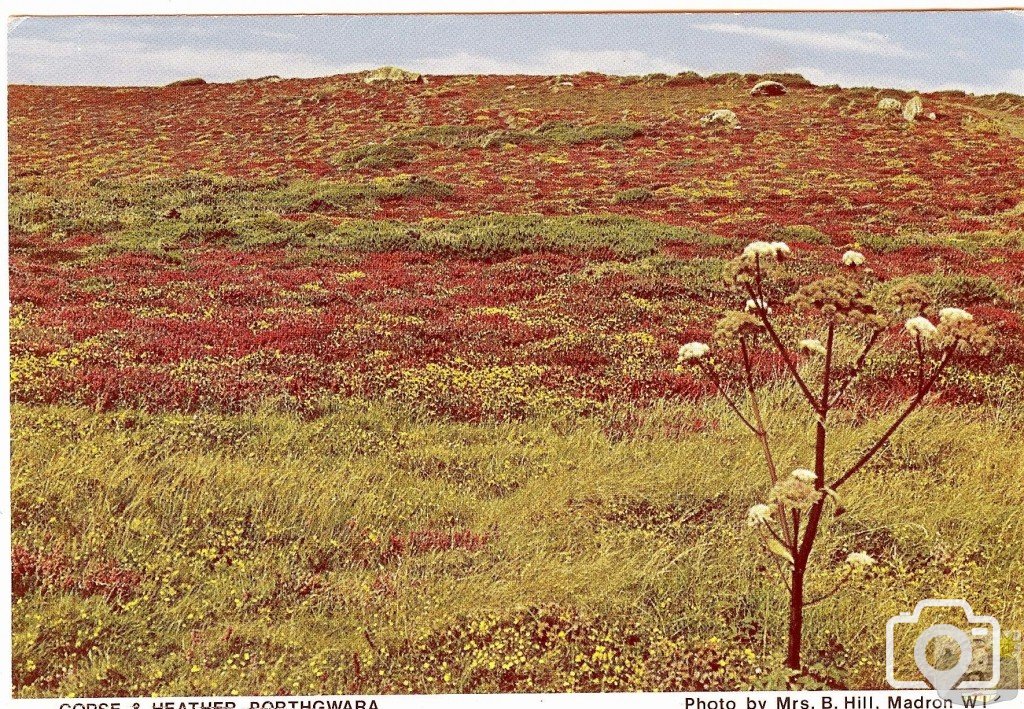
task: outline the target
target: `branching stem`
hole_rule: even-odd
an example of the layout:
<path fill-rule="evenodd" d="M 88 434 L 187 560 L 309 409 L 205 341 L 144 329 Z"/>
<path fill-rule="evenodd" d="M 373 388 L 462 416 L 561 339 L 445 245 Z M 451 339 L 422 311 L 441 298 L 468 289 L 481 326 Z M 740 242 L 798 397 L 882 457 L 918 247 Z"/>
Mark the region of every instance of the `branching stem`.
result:
<path fill-rule="evenodd" d="M 915 409 L 919 407 L 925 397 L 953 357 L 955 350 L 955 344 L 946 349 L 941 361 L 910 403 L 885 432 L 857 461 L 832 484 L 831 488 L 835 490 L 863 467 L 888 441 L 895 432 Z"/>
<path fill-rule="evenodd" d="M 857 359 L 851 371 L 848 376 L 844 378 L 837 388 L 835 394 L 827 406 L 831 409 L 837 405 L 853 382 L 861 372 L 866 363 L 867 359 L 883 330 L 884 329 L 875 329 L 872 333 Z"/>
<path fill-rule="evenodd" d="M 710 364 L 706 365 L 702 362 L 698 364 L 711 380 L 716 389 L 746 428 L 756 435 L 758 433 L 757 429 L 746 417 L 721 383 L 721 379 L 717 371 Z"/>
<path fill-rule="evenodd" d="M 831 598 L 839 591 L 852 576 L 852 568 L 847 568 L 846 572 L 842 578 L 838 580 L 836 584 L 827 592 L 816 598 L 805 602 L 805 607 L 811 607 Z"/>
<path fill-rule="evenodd" d="M 740 337 L 740 344 L 745 378 L 750 406 L 755 427 L 754 433 L 761 446 L 773 486 L 778 480 L 778 474 L 769 442 L 766 428 L 761 413 L 756 389 L 754 385 L 751 361 L 749 355 L 749 350 L 745 338 Z M 791 534 L 785 522 L 786 514 L 784 505 L 778 503 L 777 509 L 787 548 L 796 551 L 796 537 Z"/>
<path fill-rule="evenodd" d="M 800 374 L 791 356 L 771 322 L 767 310 L 767 304 L 748 282 L 746 286 L 748 293 L 754 301 L 762 304 L 754 309 L 761 321 L 773 344 L 782 357 L 787 368 L 809 403 L 816 413 L 820 413 L 819 407 L 815 397 Z"/>

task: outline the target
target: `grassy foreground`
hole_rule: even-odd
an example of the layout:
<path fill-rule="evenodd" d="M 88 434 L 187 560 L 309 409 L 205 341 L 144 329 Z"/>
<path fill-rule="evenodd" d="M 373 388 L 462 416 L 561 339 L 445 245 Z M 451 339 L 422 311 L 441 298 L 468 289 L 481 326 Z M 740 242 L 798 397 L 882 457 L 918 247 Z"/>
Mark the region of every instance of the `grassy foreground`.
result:
<path fill-rule="evenodd" d="M 407 409 L 351 400 L 331 402 L 315 421 L 272 409 L 250 414 L 96 413 L 73 407 L 16 405 L 13 415 L 14 681 L 16 696 L 277 693 L 653 690 L 782 686 L 783 592 L 743 520 L 746 509 L 765 495 L 765 479 L 755 445 L 716 402 L 664 405 L 642 412 L 608 407 L 596 416 L 532 419 L 519 423 L 465 424 L 434 421 Z M 926 597 L 965 597 L 1010 628 L 1022 628 L 1023 435 L 1012 411 L 933 406 L 917 414 L 866 474 L 843 490 L 848 512 L 834 520 L 819 547 L 817 589 L 831 586 L 848 551 L 865 550 L 880 560 L 864 580 L 810 611 L 807 642 L 811 686 L 878 687 L 884 682 L 884 620 Z M 780 452 L 794 465 L 810 453 L 799 445 L 812 422 L 778 414 L 772 423 Z M 885 424 L 885 416 L 861 422 L 837 448 L 854 452 Z M 784 413 L 790 394 L 777 390 L 773 404 Z"/>

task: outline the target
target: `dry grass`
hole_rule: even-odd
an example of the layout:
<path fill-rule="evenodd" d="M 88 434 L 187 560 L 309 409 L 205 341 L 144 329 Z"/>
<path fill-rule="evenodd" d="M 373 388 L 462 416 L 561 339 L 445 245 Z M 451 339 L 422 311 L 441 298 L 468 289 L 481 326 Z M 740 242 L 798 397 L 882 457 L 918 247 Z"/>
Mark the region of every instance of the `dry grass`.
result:
<path fill-rule="evenodd" d="M 314 422 L 274 410 L 235 417 L 88 413 L 78 409 L 15 407 L 13 463 L 14 545 L 25 553 L 14 605 L 15 685 L 19 696 L 380 691 L 525 690 L 526 680 L 503 683 L 502 665 L 469 668 L 474 655 L 416 648 L 479 622 L 523 624 L 537 609 L 552 608 L 586 628 L 630 626 L 648 656 L 668 638 L 691 666 L 709 641 L 753 655 L 713 682 L 776 687 L 785 598 L 743 522 L 745 508 L 763 498 L 767 485 L 756 448 L 716 403 L 644 411 L 623 431 L 610 416 L 474 425 L 432 421 L 414 412 L 349 400 Z M 1020 431 L 999 412 L 934 407 L 915 416 L 868 472 L 843 490 L 849 512 L 831 522 L 817 549 L 818 586 L 828 586 L 848 550 L 868 550 L 882 562 L 868 579 L 810 612 L 807 655 L 820 681 L 853 687 L 881 686 L 885 619 L 926 597 L 964 597 L 1011 628 L 1020 627 L 1023 566 L 1018 547 L 1024 528 Z M 798 465 L 809 453 L 802 440 L 811 423 L 780 413 L 773 424 L 782 465 Z M 572 630 L 546 687 L 592 688 L 574 658 Z M 673 682 L 624 662 L 634 673 L 598 688 L 656 688 Z M 852 452 L 884 423 L 863 423 L 833 445 Z M 675 436 L 669 422 L 721 422 L 719 429 Z M 447 669 L 411 672 L 403 663 L 419 651 Z M 607 644 L 627 657 L 632 651 L 624 636 L 609 630 Z M 773 402 L 785 413 L 788 397 L 776 391 Z"/>

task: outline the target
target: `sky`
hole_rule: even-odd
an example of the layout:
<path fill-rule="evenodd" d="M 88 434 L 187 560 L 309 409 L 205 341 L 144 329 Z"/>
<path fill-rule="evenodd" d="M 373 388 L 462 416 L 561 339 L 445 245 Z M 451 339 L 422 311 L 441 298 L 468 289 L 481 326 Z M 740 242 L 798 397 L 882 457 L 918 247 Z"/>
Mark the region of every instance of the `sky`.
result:
<path fill-rule="evenodd" d="M 228 81 L 274 74 L 284 77 L 315 77 L 393 65 L 430 74 L 501 73 L 558 74 L 589 70 L 622 75 L 694 70 L 702 74 L 731 71 L 755 73 L 798 72 L 816 83 L 924 90 L 959 89 L 978 94 L 1005 91 L 1024 94 L 1024 11 L 969 12 L 829 13 L 717 13 L 665 14 L 365 16 L 75 17 L 29 18 L 9 23 L 8 83 L 100 85 L 158 85 L 197 75 L 209 81 Z"/>

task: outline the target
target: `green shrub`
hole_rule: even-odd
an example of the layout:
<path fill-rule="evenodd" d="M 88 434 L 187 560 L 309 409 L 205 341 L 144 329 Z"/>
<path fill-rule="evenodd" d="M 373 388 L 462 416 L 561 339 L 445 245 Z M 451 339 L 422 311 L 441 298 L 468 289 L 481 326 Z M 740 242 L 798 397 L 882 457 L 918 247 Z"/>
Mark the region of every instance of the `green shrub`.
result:
<path fill-rule="evenodd" d="M 519 145 L 520 144 L 538 143 L 542 141 L 534 132 L 521 130 L 498 130 L 481 135 L 466 145 L 486 149 L 500 147 L 507 144 Z"/>
<path fill-rule="evenodd" d="M 534 130 L 534 134 L 541 137 L 544 141 L 562 145 L 569 145 L 587 142 L 608 140 L 612 139 L 623 140 L 631 138 L 641 133 L 642 129 L 639 124 L 625 122 L 585 126 L 559 121 L 544 123 Z"/>
<path fill-rule="evenodd" d="M 990 277 L 984 276 L 974 276 L 963 274 L 943 274 L 936 273 L 912 278 L 927 288 L 940 306 L 951 305 L 962 307 L 971 305 L 996 303 L 1005 300 L 1005 293 L 1002 287 Z"/>
<path fill-rule="evenodd" d="M 371 143 L 347 150 L 337 155 L 331 162 L 342 167 L 352 167 L 360 169 L 396 167 L 412 162 L 416 157 L 416 153 L 408 147 L 386 143 L 382 144 Z"/>
<path fill-rule="evenodd" d="M 751 81 L 758 77 L 755 75 L 750 75 L 733 72 L 715 73 L 710 75 L 706 78 L 706 82 L 713 85 L 722 85 L 732 87 L 742 87 L 753 82 Z"/>
<path fill-rule="evenodd" d="M 725 244 L 727 240 L 695 230 L 619 215 L 545 216 L 496 214 L 452 220 L 431 219 L 416 223 L 372 222 L 354 218 L 337 225 L 338 216 L 355 216 L 381 201 L 407 199 L 449 199 L 456 188 L 429 176 L 405 175 L 354 182 L 336 181 L 224 178 L 197 173 L 171 179 L 155 178 L 138 181 L 96 181 L 87 185 L 70 185 L 62 194 L 55 185 L 37 190 L 18 189 L 12 192 L 12 230 L 26 233 L 82 230 L 85 226 L 107 238 L 104 244 L 85 249 L 89 254 L 139 250 L 166 256 L 190 242 L 216 243 L 244 249 L 269 245 L 367 251 L 401 248 L 483 255 L 506 255 L 542 249 L 567 252 L 606 250 L 618 257 L 636 258 L 656 253 L 665 242 Z M 621 200 L 645 199 L 645 187 L 626 191 Z M 288 214 L 316 214 L 302 221 L 288 218 Z M 564 128 L 548 130 L 550 134 L 564 135 Z"/>
<path fill-rule="evenodd" d="M 667 86 L 696 86 L 705 83 L 704 78 L 698 73 L 691 71 L 686 71 L 674 75 L 663 83 Z"/>
<path fill-rule="evenodd" d="M 801 74 L 797 73 L 784 73 L 773 73 L 762 75 L 760 80 L 767 80 L 776 81 L 784 84 L 788 87 L 815 87 L 813 83 Z"/>
<path fill-rule="evenodd" d="M 656 253 L 662 244 L 673 241 L 692 243 L 718 243 L 719 238 L 696 230 L 618 215 L 589 215 L 558 217 L 544 217 L 532 215 L 491 215 L 449 222 L 444 226 L 448 231 L 461 235 L 473 234 L 474 239 L 483 239 L 503 251 L 528 251 L 540 248 L 559 251 L 572 252 L 606 249 L 619 256 L 635 258 Z"/>
<path fill-rule="evenodd" d="M 408 198 L 431 197 L 442 199 L 454 195 L 454 187 L 428 176 L 412 175 L 401 175 L 394 177 L 377 179 L 361 182 L 322 182 L 296 181 L 276 193 L 270 195 L 269 202 L 287 210 L 305 212 L 344 211 L 352 208 L 372 205 L 376 201 Z"/>
<path fill-rule="evenodd" d="M 393 142 L 410 143 L 420 143 L 444 148 L 465 147 L 474 139 L 488 132 L 486 128 L 474 126 L 451 125 L 444 124 L 440 125 L 428 125 L 399 133 L 392 138 Z"/>
<path fill-rule="evenodd" d="M 619 204 L 646 202 L 652 198 L 653 194 L 650 189 L 642 187 L 637 187 L 624 190 L 615 194 L 612 199 L 612 203 Z"/>
<path fill-rule="evenodd" d="M 191 77 L 193 78 L 188 78 L 171 82 L 165 85 L 165 87 L 182 87 L 204 85 L 208 83 L 206 80 L 200 77 Z"/>
<path fill-rule="evenodd" d="M 447 148 L 492 148 L 507 144 L 536 144 L 570 145 L 595 141 L 622 140 L 634 137 L 641 132 L 641 126 L 634 123 L 617 123 L 582 125 L 561 121 L 551 121 L 530 130 L 508 129 L 489 130 L 483 127 L 449 125 L 427 126 L 395 135 L 393 141 L 407 143 L 422 143 Z"/>

